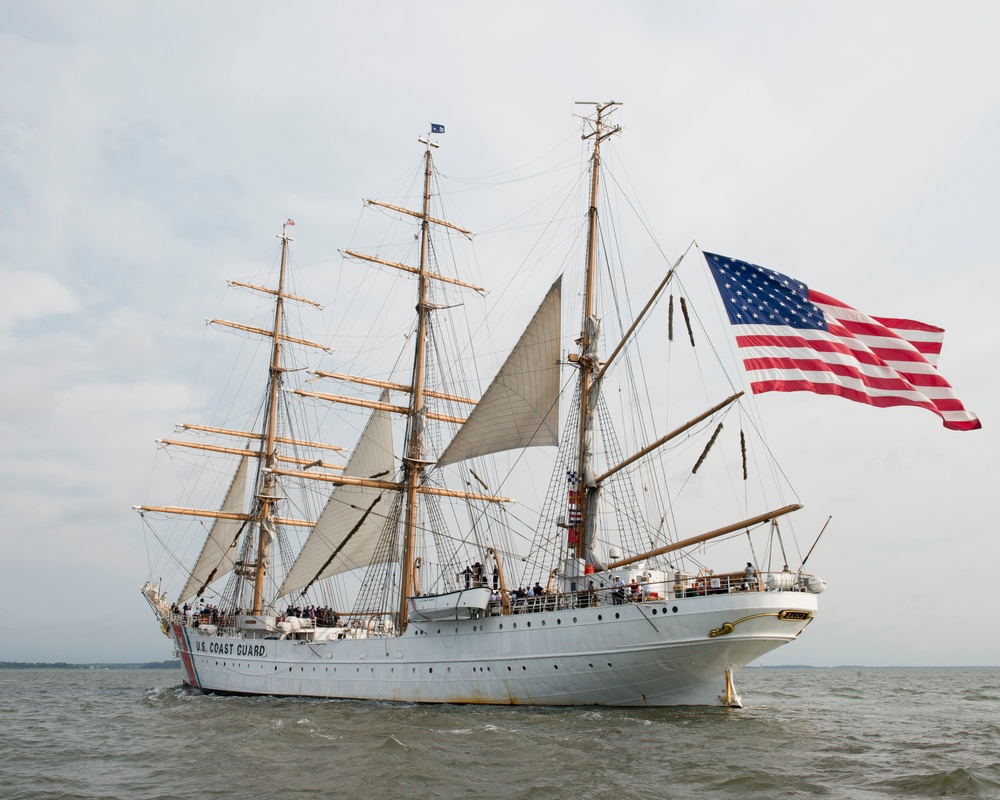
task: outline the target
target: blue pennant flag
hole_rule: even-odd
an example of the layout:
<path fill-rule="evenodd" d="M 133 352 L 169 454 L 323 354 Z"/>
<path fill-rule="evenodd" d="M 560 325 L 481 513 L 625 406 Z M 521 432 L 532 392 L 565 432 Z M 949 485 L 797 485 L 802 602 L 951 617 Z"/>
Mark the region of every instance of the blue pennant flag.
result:
<path fill-rule="evenodd" d="M 431 134 L 441 134 L 445 133 L 445 126 L 442 124 L 431 123 Z"/>

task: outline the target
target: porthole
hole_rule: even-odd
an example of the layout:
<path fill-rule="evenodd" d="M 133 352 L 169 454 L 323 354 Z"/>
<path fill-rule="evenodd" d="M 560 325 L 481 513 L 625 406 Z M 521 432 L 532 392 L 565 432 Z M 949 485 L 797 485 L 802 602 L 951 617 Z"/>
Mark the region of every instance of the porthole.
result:
<path fill-rule="evenodd" d="M 674 605 L 672 609 L 673 613 L 677 613 L 678 611 L 678 607 Z"/>
<path fill-rule="evenodd" d="M 509 666 L 507 666 L 507 670 L 510 671 L 513 669 Z"/>
<path fill-rule="evenodd" d="M 557 670 L 559 669 L 559 667 L 556 663 L 556 665 L 554 665 L 554 669 Z"/>
<path fill-rule="evenodd" d="M 531 622 L 529 621 L 526 623 L 527 627 L 531 627 Z"/>
<path fill-rule="evenodd" d="M 526 671 L 526 666 L 522 666 L 522 671 Z"/>
<path fill-rule="evenodd" d="M 618 619 L 620 619 L 620 613 L 616 612 L 615 614 L 615 618 Z"/>
<path fill-rule="evenodd" d="M 598 614 L 598 620 L 601 621 L 603 620 L 603 615 Z"/>
<path fill-rule="evenodd" d="M 589 668 L 593 669 L 594 667 L 595 666 L 591 663 L 587 665 L 589 666 Z"/>
<path fill-rule="evenodd" d="M 608 662 L 607 665 L 609 668 L 613 667 L 612 663 L 610 662 Z"/>
<path fill-rule="evenodd" d="M 428 669 L 429 673 L 432 673 L 433 672 L 433 668 L 432 667 Z"/>
<path fill-rule="evenodd" d="M 557 625 L 561 625 L 561 619 L 558 619 L 557 617 Z"/>
<path fill-rule="evenodd" d="M 573 623 L 577 623 L 578 619 L 575 617 L 572 619 Z"/>
<path fill-rule="evenodd" d="M 654 606 L 654 608 L 652 608 L 652 614 L 655 615 L 657 614 L 657 610 Z"/>

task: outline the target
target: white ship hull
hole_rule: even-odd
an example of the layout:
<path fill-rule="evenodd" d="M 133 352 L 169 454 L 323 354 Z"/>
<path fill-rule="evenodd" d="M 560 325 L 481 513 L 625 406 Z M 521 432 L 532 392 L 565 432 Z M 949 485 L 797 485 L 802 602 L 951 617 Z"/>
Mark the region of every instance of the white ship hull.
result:
<path fill-rule="evenodd" d="M 412 622 L 403 636 L 376 636 L 359 629 L 347 629 L 345 638 L 326 641 L 233 634 L 203 635 L 198 628 L 174 623 L 169 628 L 182 661 L 185 683 L 204 692 L 435 703 L 654 706 L 740 704 L 726 675 L 797 637 L 816 612 L 816 596 L 802 591 L 755 592 L 498 616 L 442 622 Z"/>

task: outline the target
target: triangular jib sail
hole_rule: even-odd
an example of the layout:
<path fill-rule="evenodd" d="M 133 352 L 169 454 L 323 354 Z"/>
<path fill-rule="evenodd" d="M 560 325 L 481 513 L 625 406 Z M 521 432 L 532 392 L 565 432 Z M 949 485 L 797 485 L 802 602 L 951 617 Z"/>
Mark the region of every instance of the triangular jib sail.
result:
<path fill-rule="evenodd" d="M 235 565 L 239 550 L 238 544 L 240 535 L 247 522 L 243 519 L 230 519 L 219 517 L 214 523 L 197 561 L 177 602 L 183 602 L 202 592 L 205 586 L 232 571 Z M 241 515 L 244 510 L 244 501 L 249 458 L 242 457 L 220 511 L 227 515 Z"/>
<path fill-rule="evenodd" d="M 529 446 L 558 445 L 559 397 L 559 367 L 561 315 L 561 276 L 552 286 L 533 318 L 491 385 L 437 462 L 439 467 L 471 458 Z"/>

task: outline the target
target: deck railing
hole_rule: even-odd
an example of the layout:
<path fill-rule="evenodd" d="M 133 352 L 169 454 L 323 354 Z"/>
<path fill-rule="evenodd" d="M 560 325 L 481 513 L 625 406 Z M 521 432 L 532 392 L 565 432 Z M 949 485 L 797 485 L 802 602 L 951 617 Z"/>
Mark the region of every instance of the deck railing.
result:
<path fill-rule="evenodd" d="M 510 601 L 511 614 L 528 614 L 584 608 L 622 605 L 634 603 L 651 604 L 682 599 L 751 592 L 794 591 L 807 591 L 806 580 L 812 576 L 787 571 L 777 572 L 755 572 L 751 575 L 746 573 L 702 574 L 678 580 L 641 583 L 637 593 L 629 583 L 623 587 L 595 586 L 573 592 L 549 591 L 539 596 L 512 597 Z M 197 615 L 170 613 L 165 618 L 168 623 L 194 627 L 213 624 L 219 630 L 231 631 L 238 628 L 237 615 L 220 614 L 212 615 Z M 368 635 L 385 631 L 369 631 L 367 622 L 349 615 L 341 615 L 337 621 L 339 627 L 346 628 L 352 637 L 358 635 L 363 627 Z M 293 633 L 311 633 L 318 627 L 329 627 L 329 620 L 298 617 Z M 486 613 L 491 616 L 502 615 L 501 601 L 490 601 Z M 287 618 L 278 615 L 275 620 L 279 624 Z"/>

